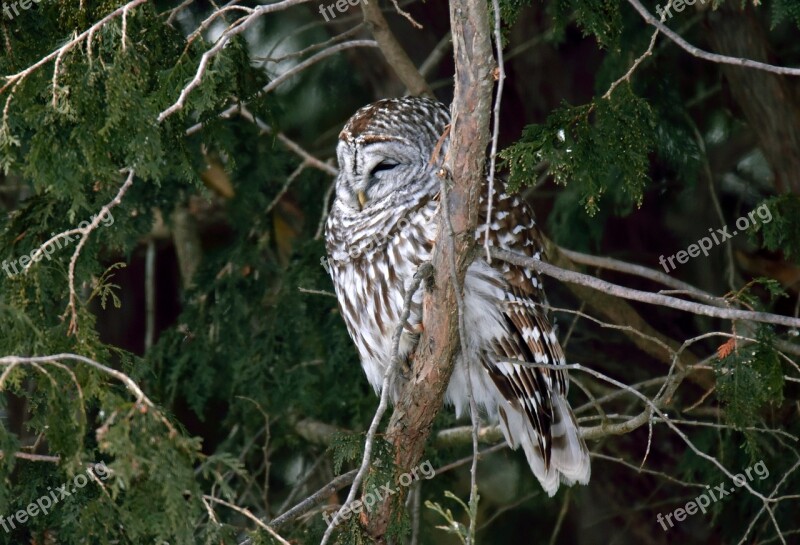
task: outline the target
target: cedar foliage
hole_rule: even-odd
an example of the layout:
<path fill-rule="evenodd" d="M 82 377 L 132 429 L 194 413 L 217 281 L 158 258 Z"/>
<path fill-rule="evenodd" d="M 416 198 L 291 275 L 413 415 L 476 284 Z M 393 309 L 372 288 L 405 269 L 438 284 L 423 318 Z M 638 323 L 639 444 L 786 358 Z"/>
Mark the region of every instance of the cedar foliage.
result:
<path fill-rule="evenodd" d="M 77 331 L 69 332 L 67 271 L 76 241 L 17 275 L 0 275 L 0 355 L 80 354 L 127 373 L 156 405 L 150 408 L 111 376 L 85 364 L 63 360 L 61 365 L 17 366 L 4 375 L 0 408 L 0 515 L 8 517 L 83 472 L 87 464 L 103 461 L 113 473 L 101 485 L 92 483 L 10 532 L 0 531 L 0 543 L 234 544 L 247 532 L 255 543 L 276 543 L 238 512 L 204 502 L 208 493 L 265 517 L 275 516 L 285 501 L 297 502 L 336 475 L 357 466 L 376 400 L 356 363 L 357 357 L 332 298 L 301 292 L 298 287 L 329 291 L 330 282 L 320 262 L 325 246 L 315 236 L 330 176 L 306 167 L 299 173 L 284 200 L 273 202 L 301 161 L 273 136 L 285 130 L 321 156 L 330 158 L 337 127 L 357 107 L 373 99 L 364 65 L 338 55 L 305 71 L 288 93 L 258 93 L 277 74 L 262 67 L 264 51 L 309 22 L 318 26 L 293 36 L 292 50 L 323 41 L 336 32 L 320 27 L 316 6 L 266 16 L 254 32 L 235 37 L 216 57 L 181 111 L 157 124 L 158 114 L 177 99 L 217 34 L 186 38 L 214 8 L 201 2 L 188 6 L 172 26 L 165 21 L 173 2 L 146 3 L 128 12 L 125 49 L 119 17 L 94 34 L 90 53 L 84 44 L 64 54 L 54 80 L 52 61 L 0 94 L 8 113 L 0 123 L 0 185 L 18 188 L 2 196 L 0 256 L 10 261 L 29 254 L 53 235 L 90 218 L 115 196 L 129 168 L 135 169 L 135 182 L 113 213 L 113 224 L 93 231 L 76 264 Z M 774 191 L 766 164 L 739 110 L 722 93 L 719 66 L 694 63 L 685 75 L 686 54 L 660 41 L 656 54 L 606 99 L 602 95 L 646 48 L 652 32 L 624 2 L 502 1 L 500 8 L 509 49 L 517 43 L 514 30 L 545 17 L 550 38 L 545 45 L 569 57 L 568 69 L 586 75 L 580 55 L 592 47 L 589 88 L 552 103 L 519 134 L 506 135 L 502 156 L 512 188 L 524 192 L 545 170 L 554 184 L 544 196 L 548 233 L 562 246 L 616 256 L 654 267 L 658 253 L 672 254 L 697 239 L 697 231 L 660 227 L 651 252 L 628 250 L 620 222 L 643 228 L 642 210 L 672 225 L 699 224 L 700 232 L 721 222 L 708 211 L 689 206 L 706 182 L 706 167 L 719 181 L 728 167 L 711 164 L 711 154 L 753 150 L 733 168 L 748 190 L 724 194 L 726 224 L 764 202 L 774 219 L 755 228 L 745 252 L 782 264 L 800 262 L 800 197 Z M 504 453 L 483 460 L 479 524 L 500 517 L 478 533 L 479 543 L 528 543 L 532 527 L 543 540 L 557 522 L 562 501 L 571 501 L 571 511 L 643 505 L 642 514 L 611 513 L 593 531 L 576 517 L 561 530 L 561 543 L 595 543 L 591 534 L 619 531 L 623 543 L 662 533 L 654 513 L 684 504 L 686 491 L 673 483 L 595 460 L 591 487 L 544 498 L 521 456 Z M 757 428 L 800 434 L 796 412 L 797 386 L 783 379 L 795 371 L 776 351 L 775 341 L 798 342 L 785 331 L 759 327 L 755 344 L 735 348 L 713 362 L 716 390 L 710 401 L 724 427 L 687 428 L 696 444 L 734 470 L 764 459 L 771 477 L 752 484 L 766 493 L 796 460 L 791 440 Z M 146 353 L 137 341 L 116 343 L 145 319 L 134 285 L 144 279 L 133 271 L 159 217 L 174 228 L 172 210 L 191 208 L 198 198 L 206 202 L 202 260 L 190 286 L 158 292 L 159 306 L 179 305 L 175 316 L 161 317 L 157 343 Z M 7 75 L 26 69 L 123 3 L 87 0 L 84 10 L 67 1 L 43 2 L 0 25 L 0 73 Z M 580 322 L 567 355 L 631 384 L 666 372 L 636 351 L 624 335 Z M 468 478 L 463 469 L 425 483 L 421 543 L 456 543 L 435 527 L 445 519 L 458 535 L 468 524 L 457 497 L 468 497 Z M 735 499 L 712 505 L 713 514 L 663 535 L 699 544 L 715 533 L 724 543 L 739 538 L 762 504 L 742 491 Z M 662 427 L 657 427 L 647 465 L 680 479 L 705 485 L 720 482 L 723 476 Z M 770 276 L 771 269 L 747 269 L 737 260 L 743 291 L 731 295 L 731 303 L 789 314 L 798 286 L 770 279 L 750 285 L 745 278 Z M 785 65 L 797 65 L 800 53 L 791 37 L 800 23 L 800 1 L 776 0 L 756 12 L 774 28 L 770 36 Z M 680 341 L 730 324 L 638 307 L 643 316 Z M 650 440 L 644 430 L 606 439 L 589 448 L 638 462 Z M 280 530 L 295 543 L 318 543 L 325 527 L 317 512 Z M 379 440 L 365 489 L 373 490 L 393 477 L 390 449 Z M 222 198 L 202 181 L 213 162 L 221 165 L 235 194 Z M 240 117 L 219 118 L 220 111 L 241 101 L 273 130 L 269 135 Z M 300 421 L 322 422 L 350 432 L 320 441 L 298 431 Z M 426 456 L 436 467 L 470 454 L 469 445 L 430 448 Z M 679 273 L 717 294 L 730 290 L 720 273 L 711 278 L 689 266 Z M 693 385 L 684 385 L 670 411 L 691 420 L 693 413 L 679 414 L 704 394 Z M 409 512 L 398 502 L 391 534 L 405 538 L 410 532 Z M 340 543 L 366 543 L 355 518 L 341 525 Z M 782 504 L 774 514 L 782 529 L 794 529 L 791 505 Z M 415 4 L 410 9 L 435 30 L 435 9 Z M 58 464 L 15 458 L 17 452 L 59 456 Z M 581 304 L 551 282 L 555 300 L 577 309 Z M 721 342 L 717 337 L 692 348 L 698 356 L 712 354 Z M 392 24 L 404 42 L 414 42 L 417 30 Z M 439 429 L 456 425 L 447 409 L 436 422 Z M 690 42 L 703 37 L 684 12 Z M 750 536 L 775 537 L 769 525 L 759 525 Z M 709 260 L 722 272 L 725 261 L 720 247 Z M 600 398 L 608 387 L 580 376 Z M 800 480 L 793 472 L 782 486 L 796 492 Z M 636 411 L 621 401 L 613 410 L 629 415 Z M 160 256 L 170 255 L 169 242 L 157 241 Z M 574 407 L 586 401 L 573 387 Z M 506 107 L 504 120 L 519 116 Z M 573 317 L 564 315 L 562 334 Z"/>

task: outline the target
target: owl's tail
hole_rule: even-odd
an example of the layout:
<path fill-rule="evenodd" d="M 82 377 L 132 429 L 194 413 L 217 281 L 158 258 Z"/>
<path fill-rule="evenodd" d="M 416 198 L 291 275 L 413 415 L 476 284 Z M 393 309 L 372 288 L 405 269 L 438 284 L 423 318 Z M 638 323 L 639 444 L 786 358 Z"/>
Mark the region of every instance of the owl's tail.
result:
<path fill-rule="evenodd" d="M 527 416 L 517 409 L 508 404 L 500 410 L 501 414 L 500 425 L 507 441 L 512 449 L 522 446 L 531 469 L 548 495 L 552 497 L 557 491 L 561 481 L 570 486 L 576 483 L 587 484 L 590 478 L 591 470 L 589 454 L 585 444 L 578 434 L 578 426 L 571 409 L 562 395 L 552 392 L 553 421 L 550 426 L 551 438 L 549 464 L 545 464 L 545 457 L 538 440 L 538 434 Z"/>

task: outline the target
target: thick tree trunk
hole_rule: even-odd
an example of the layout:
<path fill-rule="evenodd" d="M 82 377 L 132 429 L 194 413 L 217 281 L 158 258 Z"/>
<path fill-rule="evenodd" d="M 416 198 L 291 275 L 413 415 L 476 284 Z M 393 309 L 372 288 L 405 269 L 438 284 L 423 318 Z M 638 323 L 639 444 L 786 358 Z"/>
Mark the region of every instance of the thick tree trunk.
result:
<path fill-rule="evenodd" d="M 732 94 L 755 133 L 761 149 L 775 174 L 775 187 L 778 192 L 792 192 L 800 195 L 800 79 L 782 76 L 748 68 L 722 65 L 722 70 L 730 86 Z M 771 52 L 764 28 L 748 3 L 742 10 L 736 2 L 723 4 L 719 10 L 710 12 L 708 16 L 709 40 L 714 50 L 721 54 L 777 64 L 781 64 Z"/>
<path fill-rule="evenodd" d="M 487 3 L 483 0 L 450 0 L 450 12 L 456 71 L 449 153 L 446 162 L 449 183 L 452 179 L 447 201 L 455 234 L 454 247 L 459 285 L 463 285 L 464 274 L 473 256 L 474 236 L 477 221 L 480 190 L 485 181 L 485 157 L 489 136 L 494 64 L 491 46 Z M 435 417 L 440 409 L 459 346 L 457 305 L 451 277 L 451 246 L 448 241 L 450 234 L 440 214 L 438 235 L 432 260 L 434 268 L 433 288 L 424 296 L 424 332 L 416 351 L 413 375 L 395 406 L 386 435 L 395 448 L 395 463 L 400 472 L 406 472 L 419 463 Z M 363 518 L 367 529 L 377 543 L 383 543 L 386 530 L 393 514 L 389 502 L 385 502 Z M 401 499 L 408 491 L 400 488 Z M 394 505 L 400 503 L 393 497 Z"/>

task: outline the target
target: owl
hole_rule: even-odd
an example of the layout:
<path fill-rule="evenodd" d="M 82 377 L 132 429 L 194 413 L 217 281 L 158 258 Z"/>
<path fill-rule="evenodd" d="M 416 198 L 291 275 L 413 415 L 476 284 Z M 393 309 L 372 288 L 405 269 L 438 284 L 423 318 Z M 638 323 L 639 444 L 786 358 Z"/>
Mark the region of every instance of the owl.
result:
<path fill-rule="evenodd" d="M 341 130 L 337 147 L 339 171 L 335 184 L 336 196 L 326 224 L 326 243 L 329 270 L 345 325 L 356 346 L 368 380 L 378 393 L 392 356 L 392 339 L 403 311 L 406 293 L 419 266 L 431 259 L 437 231 L 437 217 L 441 202 L 438 171 L 448 150 L 448 139 L 443 137 L 450 113 L 443 104 L 426 98 L 408 97 L 378 101 L 357 111 Z M 463 307 L 468 354 L 459 354 L 444 398 L 460 416 L 469 412 L 467 372 L 471 380 L 474 399 L 490 420 L 498 422 L 510 447 L 522 447 L 532 471 L 550 497 L 555 494 L 561 482 L 586 484 L 590 476 L 589 455 L 567 400 L 568 380 L 566 371 L 518 365 L 514 361 L 564 366 L 565 358 L 545 309 L 546 301 L 539 276 L 531 271 L 504 262 L 478 257 L 467 269 L 463 287 Z M 543 242 L 530 209 L 523 201 L 496 188 L 491 223 L 486 225 L 488 188 L 481 198 L 481 215 L 475 235 L 482 243 L 488 228 L 491 245 L 541 259 Z M 410 315 L 401 334 L 399 357 L 409 368 L 423 324 L 422 287 L 411 295 Z M 395 379 L 388 387 L 391 401 L 398 398 L 404 374 L 395 372 Z"/>

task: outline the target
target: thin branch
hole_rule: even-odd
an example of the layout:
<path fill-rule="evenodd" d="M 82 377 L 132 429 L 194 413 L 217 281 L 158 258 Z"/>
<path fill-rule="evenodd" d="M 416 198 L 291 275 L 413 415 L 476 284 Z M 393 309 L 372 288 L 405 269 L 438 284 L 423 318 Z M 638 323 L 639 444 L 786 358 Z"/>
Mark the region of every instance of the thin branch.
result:
<path fill-rule="evenodd" d="M 281 133 L 277 133 L 276 138 L 284 144 L 288 149 L 302 158 L 307 164 L 334 176 L 338 175 L 338 169 L 329 164 L 318 159 L 306 151 L 293 141 Z M 235 107 L 237 112 L 241 116 L 254 124 L 266 134 L 272 134 L 272 128 L 260 119 L 252 114 L 244 105 Z"/>
<path fill-rule="evenodd" d="M 305 169 L 307 165 L 307 162 L 302 162 L 289 176 L 280 190 L 266 208 L 262 215 L 266 216 L 282 198 L 288 190 L 290 186 L 295 180 Z"/>
<path fill-rule="evenodd" d="M 203 500 L 211 501 L 227 507 L 236 511 L 244 515 L 255 522 L 260 527 L 266 531 L 282 545 L 292 545 L 283 538 L 272 528 L 263 522 L 250 511 L 249 509 L 240 507 L 228 502 L 209 495 L 202 495 Z M 219 525 L 219 523 L 216 519 L 216 517 L 211 515 L 215 522 Z"/>
<path fill-rule="evenodd" d="M 777 66 L 748 59 L 733 57 L 711 53 L 700 49 L 692 45 L 686 41 L 679 35 L 660 22 L 637 0 L 627 0 L 646 22 L 656 28 L 669 38 L 677 45 L 695 57 L 721 64 L 726 64 L 756 69 L 777 74 L 795 76 L 800 76 L 800 68 L 792 68 Z"/>
<path fill-rule="evenodd" d="M 786 326 L 796 328 L 800 327 L 800 319 L 775 314 L 714 307 L 658 294 L 627 288 L 586 275 L 557 267 L 548 263 L 513 252 L 497 248 L 491 248 L 493 257 L 521 266 L 529 268 L 562 281 L 585 286 L 622 298 L 650 304 L 663 306 L 701 315 L 732 320 L 745 320 Z"/>
<path fill-rule="evenodd" d="M 724 299 L 709 294 L 687 283 L 654 269 L 640 265 L 624 262 L 616 259 L 586 254 L 558 247 L 558 251 L 575 263 L 624 273 L 648 279 L 660 284 L 688 293 L 697 298 L 712 304 L 727 306 Z"/>
<path fill-rule="evenodd" d="M 60 463 L 61 459 L 59 456 L 43 455 L 34 454 L 22 452 L 14 452 L 14 457 L 20 459 L 36 462 Z M 0 451 L 0 459 L 4 458 L 6 454 L 2 451 Z"/>
<path fill-rule="evenodd" d="M 354 40 L 334 45 L 317 53 L 283 73 L 271 81 L 270 83 L 263 87 L 259 94 L 265 94 L 270 92 L 295 75 L 322 60 L 344 50 L 361 47 L 379 47 L 379 42 L 372 40 Z"/>
<path fill-rule="evenodd" d="M 605 99 L 609 99 L 611 95 L 618 85 L 625 81 L 629 82 L 632 75 L 638 67 L 647 57 L 651 56 L 659 31 L 657 28 L 652 35 L 647 49 L 641 56 L 636 59 L 628 71 L 620 78 L 613 82 L 602 98 Z M 666 9 L 669 9 L 669 2 L 668 4 Z"/>
<path fill-rule="evenodd" d="M 155 404 L 149 399 L 135 381 L 124 373 L 104 365 L 84 356 L 70 353 L 63 353 L 45 356 L 36 356 L 32 357 L 10 356 L 0 357 L 0 366 L 9 365 L 30 365 L 43 363 L 52 364 L 58 363 L 62 360 L 72 360 L 84 363 L 98 370 L 115 378 L 124 384 L 129 391 L 135 395 L 137 403 L 145 405 L 152 409 L 156 408 Z"/>
<path fill-rule="evenodd" d="M 329 186 L 325 193 L 323 198 L 322 211 L 318 225 L 314 236 L 314 240 L 320 240 L 324 234 L 324 230 L 329 214 L 329 208 L 330 200 L 335 190 L 336 185 L 334 180 Z"/>
<path fill-rule="evenodd" d="M 340 489 L 353 483 L 358 472 L 359 471 L 355 469 L 337 477 L 313 494 L 286 512 L 272 520 L 269 525 L 274 528 L 278 528 L 308 512 L 334 493 Z M 248 539 L 243 542 L 239 545 L 248 545 L 252 542 Z"/>
<path fill-rule="evenodd" d="M 449 30 L 437 44 L 427 57 L 422 63 L 419 68 L 420 75 L 424 78 L 428 76 L 444 57 L 446 53 L 452 46 L 452 34 Z"/>
<path fill-rule="evenodd" d="M 486 259 L 491 265 L 491 260 L 489 236 L 491 231 L 495 176 L 496 172 L 496 158 L 499 138 L 500 120 L 500 114 L 505 76 L 505 71 L 502 47 L 501 20 L 501 13 L 498 0 L 492 0 L 494 25 L 495 52 L 497 60 L 497 66 L 495 70 L 495 78 L 497 82 L 497 88 L 493 110 L 493 129 L 491 141 L 491 148 L 489 160 L 487 210 L 487 218 L 485 224 L 484 248 L 486 253 Z"/>
<path fill-rule="evenodd" d="M 458 272 L 455 251 L 455 234 L 449 209 L 450 201 L 448 197 L 447 177 L 440 177 L 441 203 L 441 213 L 443 217 L 449 247 L 450 267 L 450 275 L 455 296 L 455 303 L 458 320 L 458 327 L 461 355 L 461 361 L 466 378 L 467 395 L 470 411 L 473 454 L 470 472 L 470 495 L 469 500 L 470 522 L 465 545 L 471 545 L 475 540 L 477 503 L 477 472 L 480 419 L 474 395 L 472 379 L 473 362 L 474 358 L 469 350 L 466 338 L 466 331 L 464 313 L 464 304 L 462 288 L 458 278 Z M 475 367 L 480 365 L 475 361 Z"/>

